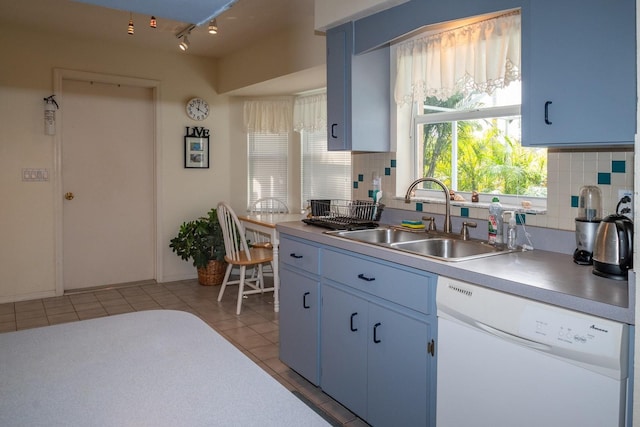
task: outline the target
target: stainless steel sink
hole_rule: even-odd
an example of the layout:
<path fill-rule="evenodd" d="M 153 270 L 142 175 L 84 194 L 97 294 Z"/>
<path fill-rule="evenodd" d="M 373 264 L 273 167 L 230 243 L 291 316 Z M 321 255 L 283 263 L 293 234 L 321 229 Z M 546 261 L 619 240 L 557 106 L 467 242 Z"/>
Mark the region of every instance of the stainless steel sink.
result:
<path fill-rule="evenodd" d="M 376 228 L 372 229 L 347 231 L 336 231 L 326 232 L 329 234 L 345 238 L 362 242 L 376 244 L 390 244 L 400 242 L 405 242 L 423 239 L 426 237 L 425 231 L 415 232 L 393 228 Z"/>
<path fill-rule="evenodd" d="M 494 246 L 479 240 L 464 240 L 456 234 L 406 230 L 393 227 L 382 227 L 374 229 L 341 231 L 327 231 L 326 234 L 360 242 L 376 245 L 450 262 L 462 261 L 514 252 L 503 245 Z"/>
<path fill-rule="evenodd" d="M 400 250 L 448 261 L 459 261 L 468 260 L 507 253 L 511 252 L 504 247 L 491 245 L 485 242 L 473 240 L 464 240 L 452 238 L 434 238 L 430 239 L 410 242 L 404 242 L 392 243 L 390 247 Z"/>

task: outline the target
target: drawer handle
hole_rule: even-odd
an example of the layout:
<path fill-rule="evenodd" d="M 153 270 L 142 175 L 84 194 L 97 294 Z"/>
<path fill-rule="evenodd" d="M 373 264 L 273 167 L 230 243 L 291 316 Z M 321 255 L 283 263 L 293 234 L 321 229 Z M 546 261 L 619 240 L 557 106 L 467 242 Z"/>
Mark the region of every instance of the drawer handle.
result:
<path fill-rule="evenodd" d="M 337 123 L 336 125 L 335 123 L 331 125 L 331 137 L 335 139 L 336 137 L 337 139 L 337 136 L 334 131 L 337 125 Z"/>
<path fill-rule="evenodd" d="M 310 307 L 307 303 L 306 297 L 311 294 L 309 293 L 311 292 L 305 292 L 303 295 L 303 308 L 305 309 L 309 309 Z"/>
<path fill-rule="evenodd" d="M 549 105 L 553 104 L 552 103 L 552 101 L 548 101 L 546 102 L 545 103 L 545 109 L 544 118 L 545 122 L 547 125 L 551 125 L 552 123 L 549 119 Z"/>
<path fill-rule="evenodd" d="M 350 321 L 350 329 L 353 333 L 354 332 L 359 330 L 356 328 L 354 328 L 354 322 L 353 324 L 354 318 L 355 316 L 359 314 L 356 312 L 355 312 L 351 314 Z"/>
<path fill-rule="evenodd" d="M 303 258 L 303 255 L 298 255 L 294 253 L 292 253 L 291 252 L 290 257 L 297 259 L 299 259 Z"/>
<path fill-rule="evenodd" d="M 377 328 L 382 325 L 379 322 L 375 324 L 373 330 L 373 342 L 375 343 L 379 343 L 382 341 L 377 338 Z"/>
<path fill-rule="evenodd" d="M 368 277 L 363 274 L 359 274 L 357 277 L 362 280 L 369 282 L 374 281 L 375 279 L 375 277 Z"/>

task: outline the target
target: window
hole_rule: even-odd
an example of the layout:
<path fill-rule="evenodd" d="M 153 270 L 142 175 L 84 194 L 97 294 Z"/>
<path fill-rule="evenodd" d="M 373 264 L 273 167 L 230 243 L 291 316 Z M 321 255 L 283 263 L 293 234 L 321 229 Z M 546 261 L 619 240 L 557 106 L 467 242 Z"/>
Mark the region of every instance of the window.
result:
<path fill-rule="evenodd" d="M 302 209 L 306 209 L 308 201 L 313 198 L 328 199 L 351 199 L 351 152 L 329 152 L 327 148 L 327 108 L 326 89 L 305 94 L 296 98 L 294 104 L 294 130 L 300 133 L 301 141 L 301 195 Z"/>
<path fill-rule="evenodd" d="M 260 198 L 269 197 L 275 197 L 288 204 L 288 190 L 287 179 L 288 167 L 287 163 L 288 153 L 289 133 L 265 133 L 249 132 L 247 137 L 248 141 L 248 172 L 249 176 L 248 183 L 248 206 Z"/>
<path fill-rule="evenodd" d="M 546 149 L 520 147 L 520 85 L 518 81 L 505 88 L 496 90 L 492 96 L 475 93 L 468 96 L 457 94 L 443 101 L 430 97 L 424 102 L 422 114 L 416 114 L 415 163 L 416 176 L 433 177 L 439 179 L 458 192 L 496 193 L 506 195 L 522 195 L 530 197 L 546 197 Z"/>
<path fill-rule="evenodd" d="M 351 152 L 331 152 L 327 150 L 327 131 L 322 131 L 301 131 L 302 151 L 301 155 L 302 173 L 302 202 L 305 209 L 309 199 L 315 198 L 324 199 L 351 199 Z"/>
<path fill-rule="evenodd" d="M 396 53 L 395 98 L 398 108 L 398 123 L 405 123 L 412 129 L 408 135 L 405 129 L 398 127 L 398 141 L 413 141 L 402 149 L 408 152 L 407 158 L 413 167 L 411 178 L 434 177 L 442 181 L 455 191 L 546 197 L 546 150 L 523 148 L 520 144 L 520 11 L 512 11 L 497 16 L 479 17 L 472 22 L 446 31 L 429 29 L 408 40 L 400 42 L 392 49 Z"/>

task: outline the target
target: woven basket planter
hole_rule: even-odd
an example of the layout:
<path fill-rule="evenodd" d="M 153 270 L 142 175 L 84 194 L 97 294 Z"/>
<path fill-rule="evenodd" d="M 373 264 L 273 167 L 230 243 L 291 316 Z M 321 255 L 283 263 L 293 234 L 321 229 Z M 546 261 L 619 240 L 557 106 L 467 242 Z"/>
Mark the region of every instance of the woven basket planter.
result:
<path fill-rule="evenodd" d="M 211 260 L 206 267 L 200 268 L 197 269 L 198 275 L 198 281 L 200 285 L 208 286 L 219 285 L 223 282 L 225 272 L 228 264 L 224 261 Z"/>

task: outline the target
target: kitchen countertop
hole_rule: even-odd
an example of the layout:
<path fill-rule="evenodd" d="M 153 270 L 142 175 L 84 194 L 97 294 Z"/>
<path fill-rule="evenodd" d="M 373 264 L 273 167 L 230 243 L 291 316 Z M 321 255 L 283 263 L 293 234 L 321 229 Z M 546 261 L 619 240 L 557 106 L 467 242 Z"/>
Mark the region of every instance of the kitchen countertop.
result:
<path fill-rule="evenodd" d="M 562 307 L 629 324 L 635 324 L 634 318 L 635 286 L 632 273 L 628 282 L 603 278 L 592 274 L 592 266 L 581 266 L 574 263 L 571 255 L 539 250 L 518 252 L 459 262 L 446 262 L 379 246 L 353 241 L 325 234 L 326 229 L 309 225 L 298 221 L 277 224 L 277 230 L 281 233 L 369 256 L 436 274 L 445 276 Z"/>

